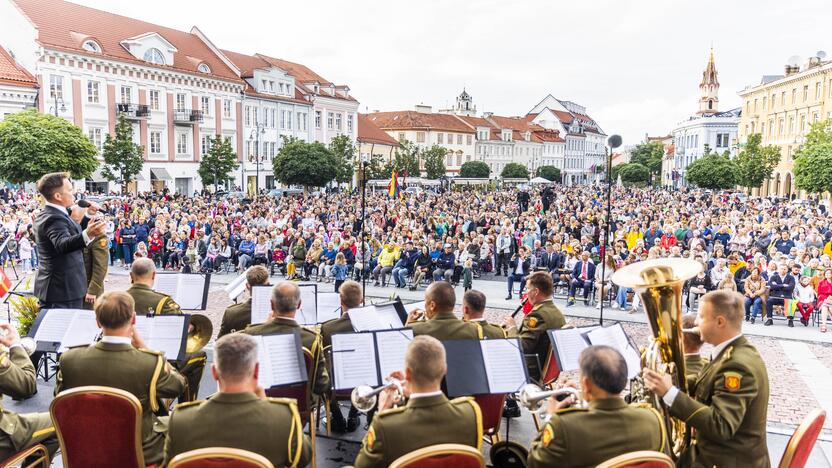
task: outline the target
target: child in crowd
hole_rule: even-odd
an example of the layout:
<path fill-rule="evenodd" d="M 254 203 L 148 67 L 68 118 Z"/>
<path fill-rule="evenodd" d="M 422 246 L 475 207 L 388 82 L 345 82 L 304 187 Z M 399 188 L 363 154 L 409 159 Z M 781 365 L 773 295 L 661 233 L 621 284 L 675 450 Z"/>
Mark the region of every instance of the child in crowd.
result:
<path fill-rule="evenodd" d="M 463 277 L 463 285 L 464 291 L 472 290 L 473 273 L 472 266 L 473 264 L 471 258 L 465 261 L 462 275 Z"/>
<path fill-rule="evenodd" d="M 816 296 L 814 288 L 811 283 L 811 277 L 807 276 L 803 276 L 796 287 L 793 295 L 797 302 L 796 306 L 797 310 L 801 315 L 800 321 L 804 326 L 808 326 L 809 320 L 814 309 L 814 304 Z M 789 323 L 792 323 L 790 319 Z"/>
<path fill-rule="evenodd" d="M 340 285 L 345 281 L 347 274 L 347 269 L 345 256 L 342 252 L 338 252 L 335 258 L 335 263 L 332 267 L 331 272 L 334 279 L 334 292 L 339 292 Z"/>
<path fill-rule="evenodd" d="M 28 233 L 23 233 L 21 236 L 19 241 L 18 252 L 19 257 L 22 264 L 23 272 L 24 274 L 28 274 L 31 270 L 32 264 L 31 262 L 32 258 L 32 252 L 33 248 Z"/>

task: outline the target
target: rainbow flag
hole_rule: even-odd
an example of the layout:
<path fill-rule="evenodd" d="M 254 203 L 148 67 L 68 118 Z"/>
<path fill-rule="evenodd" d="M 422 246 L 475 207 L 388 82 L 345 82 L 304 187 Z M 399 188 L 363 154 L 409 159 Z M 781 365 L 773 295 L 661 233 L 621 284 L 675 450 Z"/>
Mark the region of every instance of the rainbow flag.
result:
<path fill-rule="evenodd" d="M 398 181 L 397 172 L 393 171 L 391 175 L 391 179 L 388 188 L 388 196 L 390 197 L 402 199 L 403 197 L 403 193 L 400 188 Z"/>
<path fill-rule="evenodd" d="M 6 274 L 3 268 L 0 268 L 0 297 L 4 297 L 10 290 L 12 286 L 12 283 L 10 279 Z"/>
<path fill-rule="evenodd" d="M 785 317 L 794 317 L 796 310 L 798 301 L 795 299 L 784 299 L 783 312 Z"/>

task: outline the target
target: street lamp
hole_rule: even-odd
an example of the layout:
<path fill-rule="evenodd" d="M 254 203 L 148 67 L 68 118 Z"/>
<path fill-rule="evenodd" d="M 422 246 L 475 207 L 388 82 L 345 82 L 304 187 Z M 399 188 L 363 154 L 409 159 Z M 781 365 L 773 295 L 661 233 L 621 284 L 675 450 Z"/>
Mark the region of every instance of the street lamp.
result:
<path fill-rule="evenodd" d="M 613 150 L 621 146 L 622 142 L 621 136 L 617 135 L 611 135 L 607 140 L 608 149 L 605 148 L 607 156 L 607 207 L 606 226 L 604 230 L 603 248 L 603 252 L 601 256 L 602 274 L 600 301 L 600 313 L 599 320 L 601 325 L 603 325 L 604 297 L 603 292 L 606 267 L 606 255 L 608 254 L 610 236 L 612 231 L 611 208 L 611 197 L 612 179 L 611 175 L 612 159 L 612 154 Z"/>
<path fill-rule="evenodd" d="M 366 291 L 367 265 L 369 264 L 366 253 L 366 207 L 365 209 L 366 199 L 367 170 L 370 164 L 369 155 L 362 155 L 361 160 L 361 241 L 362 260 L 363 266 L 361 273 L 362 277 L 362 305 L 365 305 Z"/>
<path fill-rule="evenodd" d="M 56 95 L 54 98 L 55 103 L 54 106 L 50 106 L 50 112 L 53 112 L 55 117 L 59 117 L 59 106 L 61 114 L 66 111 L 65 103 L 62 98 Z"/>
<path fill-rule="evenodd" d="M 260 153 L 260 135 L 265 133 L 265 127 L 262 123 L 257 123 L 251 133 L 249 140 L 250 142 L 255 141 L 255 161 L 256 165 L 255 196 L 255 200 L 259 195 L 259 181 L 260 165 L 262 161 L 262 157 Z"/>

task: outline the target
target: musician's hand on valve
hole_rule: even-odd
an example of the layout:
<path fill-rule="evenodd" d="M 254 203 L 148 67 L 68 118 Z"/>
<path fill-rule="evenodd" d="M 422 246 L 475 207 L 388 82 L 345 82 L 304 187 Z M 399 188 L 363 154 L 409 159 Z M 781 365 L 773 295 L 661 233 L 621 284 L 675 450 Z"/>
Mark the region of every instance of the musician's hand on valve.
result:
<path fill-rule="evenodd" d="M 378 410 L 381 411 L 392 408 L 396 402 L 396 398 L 395 394 L 398 390 L 394 387 L 388 387 L 383 390 L 379 395 L 378 406 Z"/>
<path fill-rule="evenodd" d="M 407 319 L 406 323 L 412 323 L 421 320 L 424 315 L 424 311 L 421 309 L 415 309 L 409 313 Z"/>
<path fill-rule="evenodd" d="M 551 415 L 563 409 L 567 408 L 571 406 L 575 403 L 575 398 L 573 395 L 569 395 L 561 401 L 558 401 L 556 397 L 549 397 L 547 400 L 548 406 L 547 411 L 549 415 Z"/>
<path fill-rule="evenodd" d="M 645 384 L 651 392 L 660 397 L 663 397 L 669 390 L 672 386 L 672 380 L 670 374 L 660 374 L 648 368 L 644 368 L 642 374 Z"/>

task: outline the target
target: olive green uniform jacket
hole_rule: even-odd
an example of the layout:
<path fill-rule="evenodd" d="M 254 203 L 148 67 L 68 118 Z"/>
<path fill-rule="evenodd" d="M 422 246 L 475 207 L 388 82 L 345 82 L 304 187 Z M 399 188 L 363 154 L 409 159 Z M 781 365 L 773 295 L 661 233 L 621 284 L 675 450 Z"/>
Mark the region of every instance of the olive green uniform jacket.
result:
<path fill-rule="evenodd" d="M 169 420 L 168 434 L 165 444 L 165 466 L 176 455 L 192 450 L 211 447 L 227 447 L 250 451 L 264 456 L 276 467 L 302 467 L 310 462 L 312 455 L 312 448 L 308 437 L 304 433 L 295 399 L 260 398 L 252 392 L 237 393 L 219 393 L 206 400 L 180 404 L 174 410 Z"/>
<path fill-rule="evenodd" d="M 551 349 L 551 342 L 546 331 L 550 329 L 560 329 L 566 324 L 565 319 L 561 311 L 553 303 L 551 299 L 534 305 L 531 311 L 524 319 L 519 332 L 513 330 L 509 332 L 509 336 L 519 336 L 525 354 L 529 355 L 533 354 L 537 355 L 539 366 L 531 361 L 528 366 L 529 375 L 532 379 L 539 380 L 542 366 L 545 364 Z"/>
<path fill-rule="evenodd" d="M 757 350 L 743 335 L 729 345 L 704 368 L 695 382 L 690 395 L 679 392 L 670 408 L 671 415 L 684 421 L 695 430 L 694 441 L 682 455 L 680 466 L 708 467 L 717 466 L 721 468 L 740 467 L 770 467 L 766 433 L 767 410 L 769 394 L 769 382 L 765 365 Z"/>
<path fill-rule="evenodd" d="M 102 234 L 97 237 L 83 250 L 83 254 L 88 287 L 87 294 L 95 296 L 100 296 L 104 291 L 104 280 L 107 275 L 109 262 L 109 244 L 106 235 Z M 92 304 L 85 302 L 85 308 L 92 309 Z"/>
<path fill-rule="evenodd" d="M 480 449 L 482 440 L 481 415 L 480 408 L 471 397 L 458 398 L 450 401 L 442 394 L 409 399 L 405 406 L 389 409 L 378 413 L 373 419 L 372 424 L 363 441 L 361 450 L 354 464 L 355 468 L 378 467 L 386 467 L 399 457 L 417 449 L 437 444 L 448 443 L 463 444 Z"/>
<path fill-rule="evenodd" d="M 591 401 L 586 409 L 568 408 L 555 413 L 532 443 L 527 462 L 528 468 L 543 467 L 591 467 L 611 458 L 630 452 L 644 450 L 663 451 L 665 438 L 661 416 L 659 412 L 652 408 L 629 406 L 621 397 Z"/>
<path fill-rule="evenodd" d="M 24 449 L 38 443 L 45 443 L 50 450 L 53 454 L 57 446 L 57 441 L 49 412 L 39 413 L 19 414 L 0 408 L 0 460 L 3 460 Z M 15 346 L 7 352 L 0 353 L 0 391 L 14 398 L 26 398 L 34 395 L 37 390 L 35 367 L 26 352 L 19 346 Z"/>
<path fill-rule="evenodd" d="M 229 306 L 224 311 L 219 331 L 218 338 L 230 333 L 241 331 L 251 324 L 251 305 L 252 299 L 249 297 L 246 301 Z"/>
<path fill-rule="evenodd" d="M 441 313 L 426 321 L 413 322 L 406 325 L 413 329 L 414 336 L 423 335 L 428 335 L 440 341 L 471 339 L 479 339 L 478 329 L 474 324 L 460 320 L 451 312 L 446 313 Z"/>
<path fill-rule="evenodd" d="M 145 461 L 148 464 L 161 462 L 163 456 L 164 432 L 159 430 L 156 413 L 160 409 L 159 398 L 177 398 L 186 388 L 185 378 L 175 370 L 168 367 L 163 354 L 151 350 L 137 349 L 129 344 L 99 342 L 92 345 L 72 348 L 61 356 L 55 389 L 56 394 L 64 390 L 90 385 L 114 387 L 131 393 L 140 401 L 142 409 L 142 437 Z"/>
<path fill-rule="evenodd" d="M 497 325 L 487 322 L 484 318 L 479 320 L 470 320 L 469 322 L 477 327 L 478 335 L 478 339 L 503 339 L 508 337 L 507 331 L 503 328 Z"/>
<path fill-rule="evenodd" d="M 692 394 L 691 390 L 695 384 L 699 374 L 708 362 L 708 360 L 699 354 L 685 354 L 685 371 L 688 388 L 688 394 Z"/>

